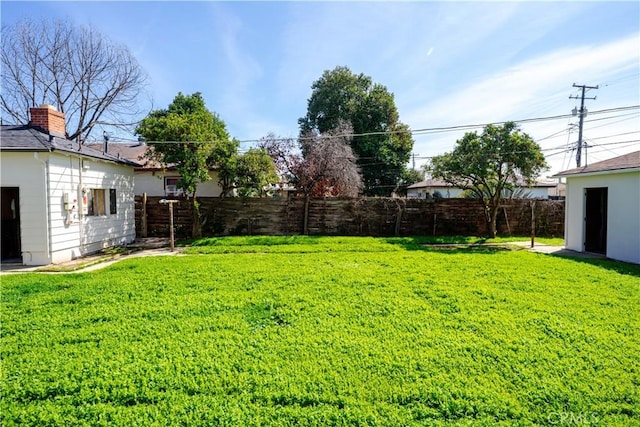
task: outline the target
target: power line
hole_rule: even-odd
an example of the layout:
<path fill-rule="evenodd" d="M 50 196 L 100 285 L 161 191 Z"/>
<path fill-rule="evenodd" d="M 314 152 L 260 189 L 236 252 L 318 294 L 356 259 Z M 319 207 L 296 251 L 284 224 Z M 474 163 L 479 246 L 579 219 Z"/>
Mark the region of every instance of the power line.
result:
<path fill-rule="evenodd" d="M 323 135 L 308 137 L 287 137 L 273 138 L 269 140 L 280 142 L 288 140 L 301 140 L 357 137 L 400 134 L 408 133 L 414 135 L 421 135 L 477 129 L 483 128 L 489 125 L 502 125 L 508 122 L 521 123 L 527 123 L 573 118 L 573 114 L 560 115 L 494 122 L 489 123 L 460 125 L 441 127 L 423 128 L 411 130 L 389 131 L 381 131 L 360 133 L 344 134 L 327 136 Z M 618 107 L 600 110 L 590 112 L 589 114 L 594 115 L 633 110 L 640 109 L 640 105 L 630 105 L 632 106 Z M 213 143 L 217 141 L 147 141 L 147 143 L 160 144 L 209 143 Z M 265 138 L 253 139 L 239 140 L 238 143 L 262 142 Z M 623 115 L 589 120 L 587 121 L 604 120 L 625 116 Z M 130 140 L 122 139 L 121 142 L 137 142 L 137 140 Z"/>
<path fill-rule="evenodd" d="M 599 137 L 587 138 L 590 140 L 595 140 L 612 138 L 614 137 L 621 136 L 638 133 L 640 132 L 640 129 L 639 131 L 635 131 L 620 133 L 612 135 L 605 136 Z"/>
<path fill-rule="evenodd" d="M 555 155 L 565 152 L 571 152 L 576 148 L 572 147 L 568 147 L 563 145 L 563 146 L 554 147 L 550 148 L 541 148 L 540 151 L 554 151 L 559 150 L 558 153 L 549 154 L 544 157 L 549 157 Z M 606 146 L 626 144 L 630 144 L 640 142 L 640 138 L 635 140 L 631 140 L 612 142 L 611 143 L 595 144 L 590 145 L 590 147 L 599 146 Z M 437 156 L 416 156 L 416 159 L 425 160 L 432 159 Z M 513 151 L 515 152 L 504 153 L 507 154 L 517 154 L 527 152 L 525 151 Z"/>

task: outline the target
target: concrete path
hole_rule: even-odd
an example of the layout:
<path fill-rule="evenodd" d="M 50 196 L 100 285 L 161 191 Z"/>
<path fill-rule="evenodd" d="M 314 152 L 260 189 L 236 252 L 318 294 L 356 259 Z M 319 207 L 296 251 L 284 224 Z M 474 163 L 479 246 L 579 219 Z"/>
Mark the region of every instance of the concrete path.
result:
<path fill-rule="evenodd" d="M 591 253 L 572 251 L 574 250 L 567 249 L 563 246 L 554 246 L 541 243 L 535 243 L 533 248 L 529 247 L 531 246 L 530 240 L 526 242 L 512 242 L 506 244 L 510 244 L 525 248 L 532 252 L 547 254 L 552 255 L 573 257 L 580 258 L 596 258 L 605 259 L 606 257 L 600 254 Z"/>
<path fill-rule="evenodd" d="M 171 252 L 169 246 L 169 239 L 161 238 L 141 238 L 136 240 L 125 248 L 131 250 L 131 253 L 110 255 L 105 253 L 93 254 L 66 262 L 47 266 L 25 266 L 21 264 L 3 263 L 0 266 L 0 275 L 29 272 L 38 272 L 50 274 L 73 273 L 80 273 L 94 271 L 106 267 L 124 259 L 141 257 L 158 256 L 171 256 L 180 254 L 183 248 L 177 247 Z"/>
<path fill-rule="evenodd" d="M 531 247 L 531 241 L 520 241 L 518 242 L 488 243 L 480 243 L 466 244 L 462 243 L 448 244 L 428 244 L 424 246 L 435 248 L 444 249 L 458 249 L 474 247 L 501 247 L 516 246 L 527 250 L 531 252 L 553 255 L 580 258 L 587 258 L 606 259 L 606 257 L 599 254 L 579 252 L 567 249 L 563 246 L 548 245 L 543 243 L 534 243 L 534 247 Z"/>

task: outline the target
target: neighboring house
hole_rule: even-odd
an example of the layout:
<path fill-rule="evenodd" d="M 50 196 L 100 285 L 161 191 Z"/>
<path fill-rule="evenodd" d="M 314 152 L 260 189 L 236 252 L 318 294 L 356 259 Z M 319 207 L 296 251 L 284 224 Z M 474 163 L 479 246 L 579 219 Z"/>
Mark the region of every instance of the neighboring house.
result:
<path fill-rule="evenodd" d="M 613 259 L 640 264 L 640 151 L 558 173 L 555 177 L 566 178 L 565 241 L 565 247 L 576 251 L 598 253 Z"/>
<path fill-rule="evenodd" d="M 148 196 L 171 197 L 182 196 L 182 190 L 178 188 L 179 174 L 174 165 L 170 165 L 165 168 L 157 162 L 146 158 L 145 155 L 150 148 L 144 142 L 130 143 L 119 143 L 109 143 L 106 147 L 106 151 L 111 155 L 121 158 L 130 160 L 139 164 L 135 169 L 135 184 L 134 191 L 136 195 L 141 195 L 145 192 Z M 218 182 L 218 176 L 215 170 L 209 170 L 210 179 L 197 185 L 197 197 L 219 197 L 222 191 L 222 189 Z M 89 146 L 96 149 L 105 151 L 103 144 L 90 144 Z"/>
<path fill-rule="evenodd" d="M 455 198 L 463 197 L 464 190 L 443 181 L 434 179 L 429 179 L 413 184 L 407 187 L 407 198 L 420 198 L 422 199 L 430 197 Z M 530 187 L 523 186 L 518 188 L 523 192 L 523 197 L 530 198 L 536 198 L 547 199 L 551 196 L 557 196 L 557 183 L 553 182 L 537 182 L 534 186 Z"/>
<path fill-rule="evenodd" d="M 288 198 L 293 196 L 296 192 L 295 186 L 291 185 L 286 178 L 282 178 L 278 183 L 272 184 L 266 189 L 267 194 L 273 197 L 284 198 Z"/>
<path fill-rule="evenodd" d="M 135 237 L 134 208 L 134 162 L 108 155 L 66 139 L 64 115 L 49 105 L 30 109 L 31 119 L 29 125 L 3 125 L 0 129 L 0 175 L 2 220 L 1 237 L 1 257 L 3 262 L 17 262 L 27 265 L 43 265 L 67 261 L 111 246 L 131 243 Z"/>

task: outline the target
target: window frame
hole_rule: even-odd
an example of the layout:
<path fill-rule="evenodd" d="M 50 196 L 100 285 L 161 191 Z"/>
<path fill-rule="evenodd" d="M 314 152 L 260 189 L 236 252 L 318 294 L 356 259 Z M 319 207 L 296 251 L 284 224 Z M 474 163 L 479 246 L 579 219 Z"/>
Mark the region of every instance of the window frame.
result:
<path fill-rule="evenodd" d="M 88 207 L 87 216 L 106 216 L 106 190 L 99 188 L 90 188 L 87 194 L 87 205 Z"/>
<path fill-rule="evenodd" d="M 164 179 L 164 188 L 165 196 L 178 196 L 182 195 L 183 191 L 182 189 L 178 187 L 178 185 L 180 178 L 179 176 L 165 176 Z M 175 187 L 175 191 L 170 191 L 168 187 L 171 186 Z M 169 184 L 169 181 L 175 182 L 175 184 Z"/>

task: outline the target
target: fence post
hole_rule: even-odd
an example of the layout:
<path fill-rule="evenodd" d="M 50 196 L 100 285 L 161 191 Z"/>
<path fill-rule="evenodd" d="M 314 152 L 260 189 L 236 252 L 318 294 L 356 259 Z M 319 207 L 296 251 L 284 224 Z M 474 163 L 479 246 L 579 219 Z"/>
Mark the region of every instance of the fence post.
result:
<path fill-rule="evenodd" d="M 309 196 L 305 196 L 304 213 L 303 233 L 304 235 L 308 235 L 308 224 L 309 204 Z"/>
<path fill-rule="evenodd" d="M 175 200 L 171 200 L 163 199 L 158 202 L 161 204 L 168 204 L 169 209 L 170 223 L 169 227 L 170 229 L 170 248 L 171 252 L 174 252 L 175 248 L 174 237 L 174 225 L 173 206 L 175 203 L 179 203 L 179 201 Z"/>
<path fill-rule="evenodd" d="M 506 208 L 504 206 L 502 207 L 504 215 L 507 228 L 509 236 L 511 236 L 511 231 L 508 219 Z"/>
<path fill-rule="evenodd" d="M 531 205 L 531 248 L 535 247 L 534 246 L 535 240 L 535 200 L 533 200 L 530 205 Z"/>
<path fill-rule="evenodd" d="M 396 199 L 397 208 L 396 225 L 395 223 L 394 235 L 399 237 L 400 233 L 403 210 L 400 203 Z"/>
<path fill-rule="evenodd" d="M 142 205 L 141 226 L 141 236 L 144 238 L 148 237 L 147 216 L 147 194 L 145 191 L 142 195 Z"/>
<path fill-rule="evenodd" d="M 437 213 L 434 212 L 433 217 L 433 236 L 437 235 L 436 234 L 437 217 Z"/>

